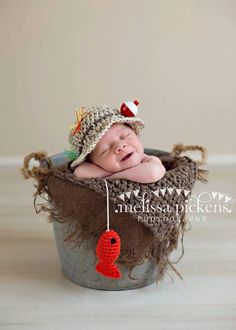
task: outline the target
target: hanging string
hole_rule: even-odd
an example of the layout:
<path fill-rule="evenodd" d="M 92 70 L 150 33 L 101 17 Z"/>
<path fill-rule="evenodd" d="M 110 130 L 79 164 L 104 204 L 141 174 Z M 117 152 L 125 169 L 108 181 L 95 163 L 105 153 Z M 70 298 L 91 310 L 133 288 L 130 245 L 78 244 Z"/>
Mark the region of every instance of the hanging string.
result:
<path fill-rule="evenodd" d="M 110 231 L 109 226 L 109 191 L 108 187 L 107 182 L 104 178 L 103 180 L 105 181 L 106 188 L 107 202 L 107 230 L 105 231 Z"/>

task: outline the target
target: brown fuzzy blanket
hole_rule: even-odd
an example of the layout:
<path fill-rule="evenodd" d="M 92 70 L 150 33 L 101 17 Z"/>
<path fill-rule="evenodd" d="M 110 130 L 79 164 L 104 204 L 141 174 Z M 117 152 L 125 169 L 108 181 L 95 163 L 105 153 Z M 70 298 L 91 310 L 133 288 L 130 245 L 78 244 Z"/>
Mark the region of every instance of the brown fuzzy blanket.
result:
<path fill-rule="evenodd" d="M 197 179 L 206 182 L 205 171 L 198 167 L 204 162 L 206 151 L 203 147 L 176 145 L 169 156 L 160 156 L 160 152 L 153 150 L 152 154 L 160 158 L 167 171 L 162 179 L 154 183 L 142 184 L 122 179 L 117 180 L 107 179 L 110 204 L 110 228 L 118 232 L 121 239 L 121 251 L 118 262 L 124 263 L 131 268 L 144 262 L 145 258 L 151 258 L 155 260 L 158 267 L 157 281 L 162 279 L 167 268 L 172 269 L 182 278 L 174 266 L 169 257 L 172 251 L 178 247 L 179 238 L 181 234 L 182 254 L 178 261 L 184 255 L 183 238 L 186 227 L 185 206 Z M 80 245 L 85 240 L 93 237 L 98 239 L 101 234 L 106 228 L 106 188 L 103 179 L 96 179 L 78 180 L 70 170 L 68 164 L 56 167 L 52 166 L 50 157 L 42 153 L 33 153 L 25 157 L 24 166 L 21 170 L 25 178 L 34 177 L 37 182 L 34 204 L 36 212 L 45 211 L 50 214 L 49 221 L 68 222 L 68 232 L 67 241 L 76 245 Z M 203 158 L 201 162 L 197 162 L 188 157 L 181 157 L 180 153 L 187 150 L 200 150 Z M 31 158 L 47 161 L 47 165 L 29 170 L 29 162 Z M 37 209 L 36 199 L 39 194 L 46 202 Z"/>

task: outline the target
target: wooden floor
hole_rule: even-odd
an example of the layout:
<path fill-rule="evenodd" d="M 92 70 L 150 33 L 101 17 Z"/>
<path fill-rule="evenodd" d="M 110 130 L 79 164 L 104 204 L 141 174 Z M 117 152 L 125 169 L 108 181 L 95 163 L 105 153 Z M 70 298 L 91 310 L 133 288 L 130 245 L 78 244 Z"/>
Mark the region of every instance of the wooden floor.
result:
<path fill-rule="evenodd" d="M 51 225 L 47 221 L 45 214 L 35 214 L 32 197 L 34 189 L 32 180 L 23 180 L 16 167 L 5 168 L 1 166 L 0 171 L 0 284 L 0 329 L 63 329 L 67 330 L 78 329 L 132 329 L 236 329 L 236 232 L 235 205 L 232 213 L 224 215 L 220 214 L 208 215 L 206 221 L 192 222 L 192 229 L 185 233 L 184 243 L 185 247 L 185 254 L 182 260 L 177 264 L 177 268 L 184 278 L 183 282 L 172 273 L 174 280 L 173 284 L 168 274 L 161 283 L 135 290 L 115 292 L 93 290 L 78 286 L 65 278 L 61 272 Z M 229 167 L 211 169 L 210 183 L 205 185 L 198 183 L 195 188 L 195 193 L 202 191 L 218 191 L 232 197 L 236 198 L 236 169 Z M 172 261 L 180 254 L 180 249 L 173 254 Z"/>

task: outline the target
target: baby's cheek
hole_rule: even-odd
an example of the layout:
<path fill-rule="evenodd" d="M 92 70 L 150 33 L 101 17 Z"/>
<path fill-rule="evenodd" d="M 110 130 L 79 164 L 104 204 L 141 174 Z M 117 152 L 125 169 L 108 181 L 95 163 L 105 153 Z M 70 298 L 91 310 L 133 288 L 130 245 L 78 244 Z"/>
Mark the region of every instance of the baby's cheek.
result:
<path fill-rule="evenodd" d="M 120 168 L 119 163 L 118 163 L 116 158 L 111 156 L 108 156 L 103 159 L 103 165 L 108 171 L 112 172 L 119 171 Z"/>
<path fill-rule="evenodd" d="M 107 157 L 106 160 L 107 167 L 108 166 L 112 168 L 115 166 L 115 161 L 113 157 Z"/>

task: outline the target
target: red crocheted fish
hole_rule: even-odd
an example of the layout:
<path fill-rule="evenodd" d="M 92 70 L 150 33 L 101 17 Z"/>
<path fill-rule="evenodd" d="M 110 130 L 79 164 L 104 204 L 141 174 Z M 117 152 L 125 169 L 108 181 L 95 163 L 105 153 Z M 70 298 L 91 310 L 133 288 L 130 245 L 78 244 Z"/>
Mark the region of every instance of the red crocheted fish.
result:
<path fill-rule="evenodd" d="M 115 265 L 114 261 L 118 259 L 120 252 L 120 238 L 118 234 L 114 230 L 111 230 L 104 232 L 99 239 L 96 248 L 96 254 L 99 260 L 99 261 L 96 266 L 96 271 L 104 276 L 112 278 L 117 279 L 121 277 L 121 274 L 119 268 Z"/>

